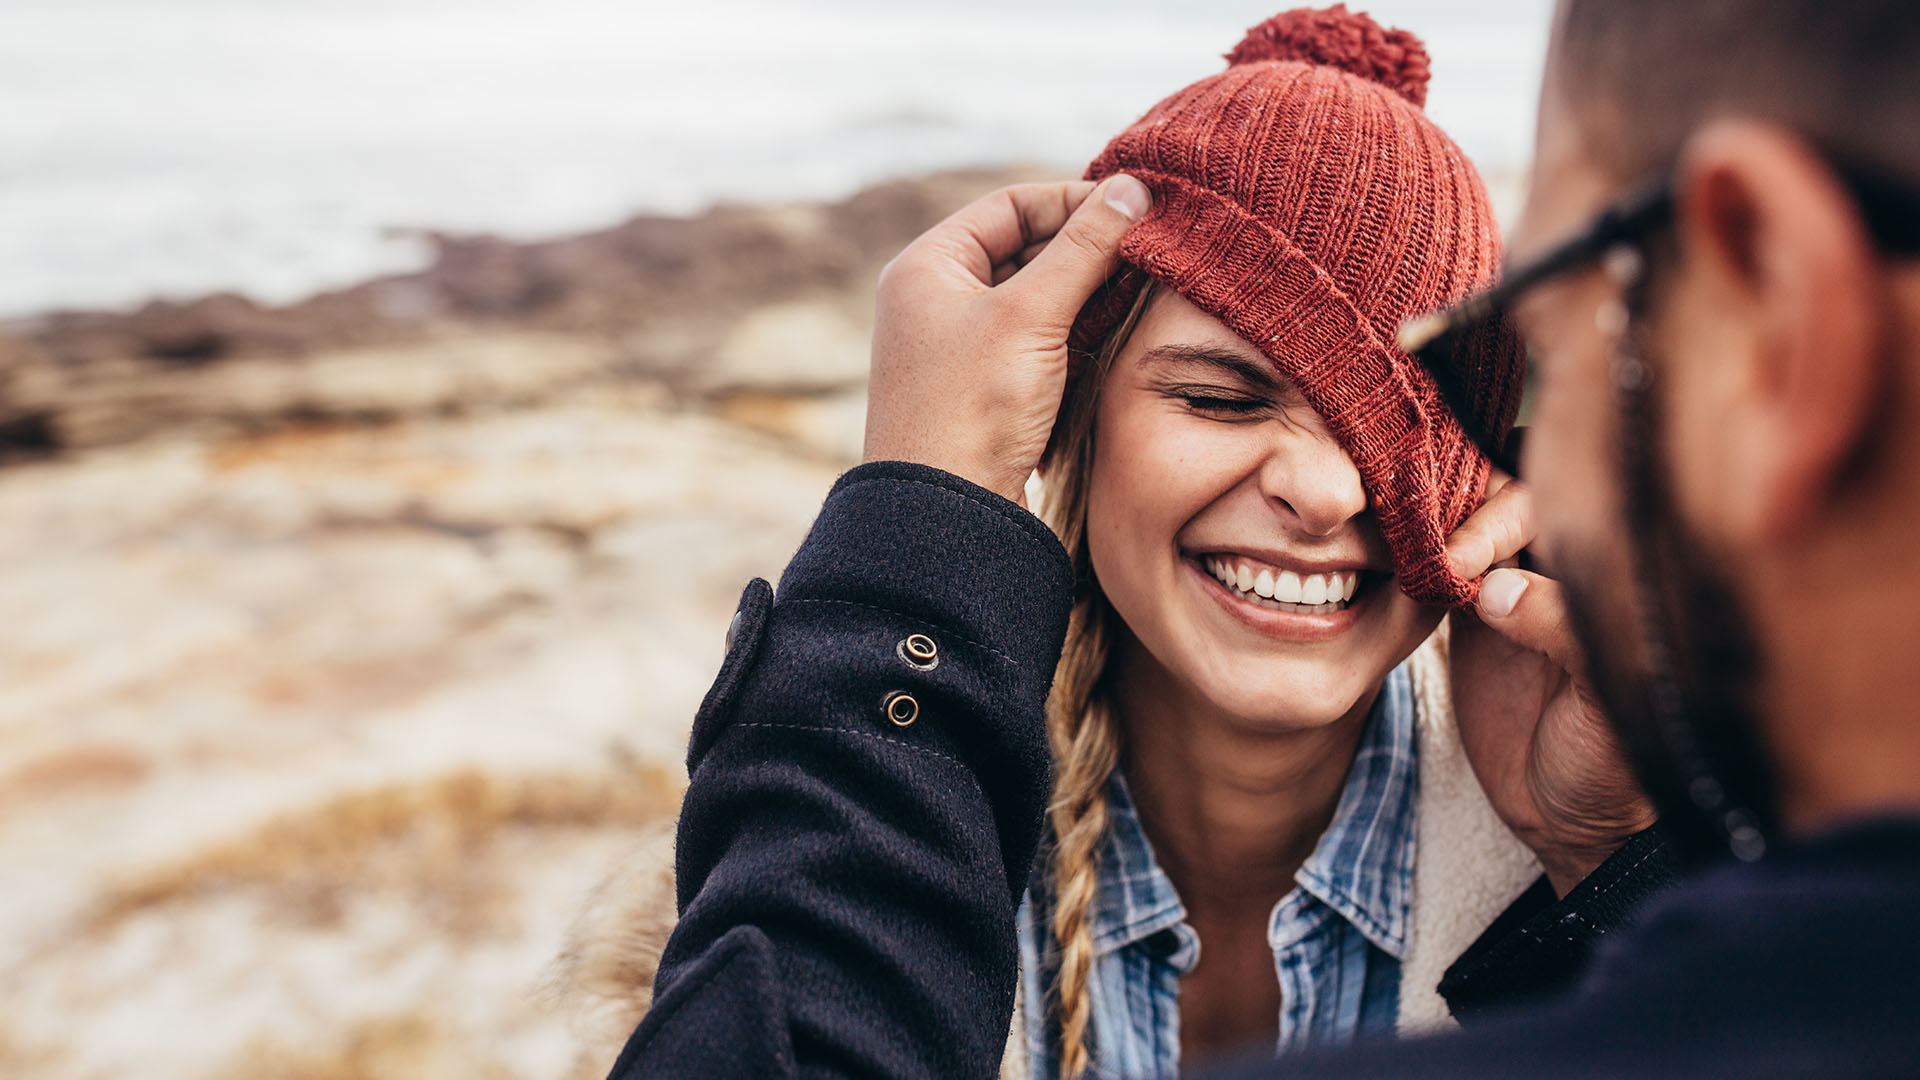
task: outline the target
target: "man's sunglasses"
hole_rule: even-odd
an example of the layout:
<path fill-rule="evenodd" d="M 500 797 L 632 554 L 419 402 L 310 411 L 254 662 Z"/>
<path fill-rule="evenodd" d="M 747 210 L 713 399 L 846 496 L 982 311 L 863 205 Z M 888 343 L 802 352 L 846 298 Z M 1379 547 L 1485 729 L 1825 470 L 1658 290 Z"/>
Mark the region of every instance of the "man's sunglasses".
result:
<path fill-rule="evenodd" d="M 1494 286 L 1454 307 L 1407 321 L 1399 332 L 1397 345 L 1426 368 L 1461 428 L 1496 467 L 1517 476 L 1516 448 L 1503 431 L 1493 431 L 1477 409 L 1469 380 L 1478 366 L 1475 350 L 1511 328 L 1500 328 L 1520 297 L 1548 280 L 1598 262 L 1617 249 L 1642 250 L 1648 238 L 1671 220 L 1674 206 L 1674 175 L 1669 171 L 1638 187 L 1606 209 L 1577 234 L 1526 263 L 1510 268 Z M 1851 166 L 1829 156 L 1827 160 L 1856 203 L 1866 228 L 1881 253 L 1891 257 L 1920 256 L 1920 193 L 1878 171 Z"/>

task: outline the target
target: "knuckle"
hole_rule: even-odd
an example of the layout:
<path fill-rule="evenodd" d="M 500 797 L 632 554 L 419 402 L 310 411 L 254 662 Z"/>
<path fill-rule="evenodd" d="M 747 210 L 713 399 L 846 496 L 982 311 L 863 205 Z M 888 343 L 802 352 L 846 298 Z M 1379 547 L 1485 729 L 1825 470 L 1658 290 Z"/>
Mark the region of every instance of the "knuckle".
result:
<path fill-rule="evenodd" d="M 1456 535 L 1453 545 L 1463 559 L 1467 561 L 1478 560 L 1485 562 L 1496 545 L 1489 533 L 1489 524 L 1480 520 L 1470 520 Z"/>
<path fill-rule="evenodd" d="M 1022 182 L 1008 185 L 996 192 L 998 196 L 1012 204 L 1017 208 L 1025 202 L 1043 197 L 1048 193 L 1049 185 L 1039 182 Z"/>
<path fill-rule="evenodd" d="M 1499 557 L 1498 545 L 1491 537 L 1477 537 L 1471 548 L 1471 563 L 1476 573 L 1483 573 L 1494 566 Z"/>
<path fill-rule="evenodd" d="M 901 290 L 905 284 L 904 278 L 911 273 L 911 248 L 893 257 L 881 268 L 876 279 L 875 290 L 883 298 Z"/>
<path fill-rule="evenodd" d="M 1057 235 L 1056 243 L 1063 244 L 1069 254 L 1084 260 L 1103 260 L 1107 253 L 1099 237 L 1095 235 L 1092 226 L 1081 222 L 1072 222 Z"/>

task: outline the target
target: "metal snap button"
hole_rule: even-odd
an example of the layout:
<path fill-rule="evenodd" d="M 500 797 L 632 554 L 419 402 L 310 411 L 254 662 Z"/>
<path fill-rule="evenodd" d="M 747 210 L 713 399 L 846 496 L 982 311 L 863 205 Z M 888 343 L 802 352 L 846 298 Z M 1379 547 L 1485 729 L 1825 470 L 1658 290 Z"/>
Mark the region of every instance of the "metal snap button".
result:
<path fill-rule="evenodd" d="M 928 671 L 936 667 L 939 662 L 938 649 L 936 644 L 928 635 L 916 633 L 908 636 L 899 642 L 896 648 L 897 655 L 907 664 L 917 670 Z"/>
<path fill-rule="evenodd" d="M 919 706 L 916 699 L 906 692 L 896 691 L 887 695 L 883 702 L 883 710 L 890 721 L 896 726 L 904 728 L 914 723 L 918 716 Z"/>

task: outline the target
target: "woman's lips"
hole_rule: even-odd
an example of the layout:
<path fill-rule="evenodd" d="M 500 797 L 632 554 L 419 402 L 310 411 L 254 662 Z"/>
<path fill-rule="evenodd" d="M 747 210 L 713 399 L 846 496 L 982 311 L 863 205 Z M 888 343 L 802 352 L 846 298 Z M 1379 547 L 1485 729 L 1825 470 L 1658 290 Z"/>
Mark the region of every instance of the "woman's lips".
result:
<path fill-rule="evenodd" d="M 1234 569 L 1235 588 L 1224 585 L 1222 568 L 1210 569 L 1199 557 L 1186 557 L 1183 561 L 1191 568 L 1201 587 L 1228 613 L 1250 628 L 1266 636 L 1298 640 L 1323 640 L 1336 637 L 1355 625 L 1376 590 L 1380 575 L 1368 572 L 1342 571 L 1353 578 L 1350 583 L 1342 582 L 1342 591 L 1350 590 L 1348 599 L 1309 606 L 1302 603 L 1287 603 L 1259 595 L 1257 573 L 1254 580 L 1255 589 L 1242 592 L 1238 587 L 1238 567 Z"/>
<path fill-rule="evenodd" d="M 1261 606 L 1272 605 L 1284 610 L 1297 609 L 1313 613 L 1326 613 L 1337 609 L 1355 597 L 1362 573 L 1357 569 L 1300 573 L 1242 556 L 1211 554 L 1198 557 L 1204 568 L 1228 590 Z"/>

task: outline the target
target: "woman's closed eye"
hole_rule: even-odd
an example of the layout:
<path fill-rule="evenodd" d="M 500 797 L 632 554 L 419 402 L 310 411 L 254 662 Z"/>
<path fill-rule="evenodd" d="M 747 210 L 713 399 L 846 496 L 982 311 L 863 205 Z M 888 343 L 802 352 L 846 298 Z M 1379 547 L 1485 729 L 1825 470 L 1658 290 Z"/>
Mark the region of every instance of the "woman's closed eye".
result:
<path fill-rule="evenodd" d="M 1168 390 L 1168 396 L 1184 403 L 1188 409 L 1197 414 L 1218 419 L 1234 420 L 1252 418 L 1263 414 L 1272 408 L 1273 402 L 1266 398 L 1216 387 L 1176 387 Z"/>

